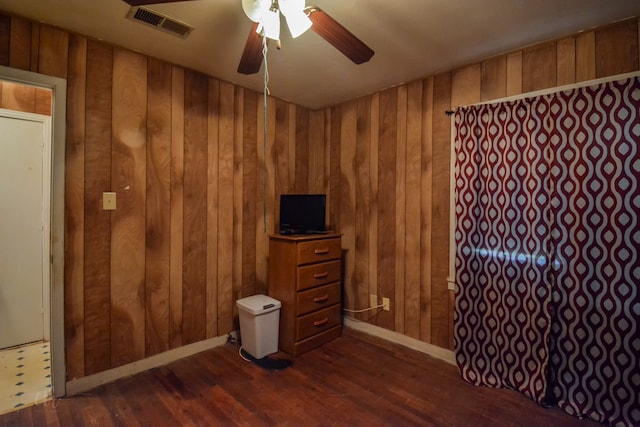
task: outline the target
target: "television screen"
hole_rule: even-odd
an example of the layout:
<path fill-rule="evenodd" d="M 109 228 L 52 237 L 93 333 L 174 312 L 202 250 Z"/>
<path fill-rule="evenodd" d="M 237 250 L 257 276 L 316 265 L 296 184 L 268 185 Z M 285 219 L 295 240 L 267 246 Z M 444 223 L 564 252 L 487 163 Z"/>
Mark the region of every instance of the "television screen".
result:
<path fill-rule="evenodd" d="M 326 213 L 326 195 L 322 194 L 282 194 L 280 197 L 280 234 L 311 234 L 324 233 L 326 229 L 325 219 Z"/>

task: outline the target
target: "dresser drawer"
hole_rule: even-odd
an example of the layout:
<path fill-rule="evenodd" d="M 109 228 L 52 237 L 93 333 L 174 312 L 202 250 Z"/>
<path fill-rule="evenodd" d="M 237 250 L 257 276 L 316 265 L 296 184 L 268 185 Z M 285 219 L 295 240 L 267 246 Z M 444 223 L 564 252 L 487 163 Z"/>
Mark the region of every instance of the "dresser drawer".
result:
<path fill-rule="evenodd" d="M 318 287 L 297 293 L 297 299 L 298 315 L 301 315 L 320 309 L 339 303 L 341 301 L 340 288 L 340 283 L 334 283 L 332 284 Z"/>
<path fill-rule="evenodd" d="M 321 332 L 317 334 L 311 336 L 303 340 L 297 341 L 294 343 L 292 351 L 292 356 L 297 356 L 303 353 L 323 345 L 323 344 L 341 336 L 341 324 L 334 327 Z"/>
<path fill-rule="evenodd" d="M 296 321 L 296 340 L 301 340 L 331 328 L 340 324 L 341 319 L 340 304 L 333 305 L 334 306 L 299 317 Z"/>
<path fill-rule="evenodd" d="M 302 265 L 306 264 L 326 261 L 334 259 L 340 259 L 342 252 L 340 238 L 331 238 L 327 239 L 322 239 L 304 242 L 299 242 L 297 245 L 297 255 L 298 265 Z"/>
<path fill-rule="evenodd" d="M 297 289 L 298 291 L 321 285 L 339 281 L 341 277 L 341 264 L 339 260 L 327 262 L 300 267 L 297 270 Z"/>

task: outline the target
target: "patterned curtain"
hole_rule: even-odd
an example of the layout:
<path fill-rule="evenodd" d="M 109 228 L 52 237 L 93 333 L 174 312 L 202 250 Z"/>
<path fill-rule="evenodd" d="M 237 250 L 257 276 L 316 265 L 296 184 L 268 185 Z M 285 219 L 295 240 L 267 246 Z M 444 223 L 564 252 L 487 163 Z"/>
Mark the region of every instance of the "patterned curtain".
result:
<path fill-rule="evenodd" d="M 498 104 L 474 106 L 458 110 L 455 117 L 456 134 L 455 149 L 456 277 L 455 334 L 456 358 L 462 377 L 472 384 L 516 389 L 542 405 L 555 402 L 568 413 L 618 425 L 640 425 L 640 219 L 640 79 L 635 78 Z"/>
<path fill-rule="evenodd" d="M 492 105 L 481 105 L 458 110 L 455 117 L 457 128 L 455 177 L 456 187 L 456 279 L 457 287 L 455 317 L 456 358 L 463 378 L 473 384 L 514 388 L 541 404 L 546 394 L 551 308 L 550 266 L 548 260 L 551 235 L 550 129 L 548 120 L 549 106 L 546 100 L 539 98 Z"/>
<path fill-rule="evenodd" d="M 553 201 L 554 211 L 554 241 L 556 261 L 551 349 L 551 366 L 553 393 L 560 407 L 569 413 L 616 425 L 640 426 L 640 255 L 640 77 L 557 94 L 553 116 L 555 126 L 553 140 L 555 156 L 552 171 L 555 188 Z"/>

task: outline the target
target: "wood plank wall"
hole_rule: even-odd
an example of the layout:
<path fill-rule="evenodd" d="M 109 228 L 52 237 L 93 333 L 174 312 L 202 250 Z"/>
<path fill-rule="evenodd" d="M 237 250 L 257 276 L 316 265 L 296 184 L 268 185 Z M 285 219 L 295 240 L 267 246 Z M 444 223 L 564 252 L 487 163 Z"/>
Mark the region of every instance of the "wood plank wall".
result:
<path fill-rule="evenodd" d="M 265 153 L 263 141 L 263 106 L 260 94 L 162 61 L 28 20 L 0 14 L 0 64 L 64 78 L 68 80 L 65 209 L 65 323 L 67 379 L 79 378 L 207 338 L 221 336 L 237 328 L 236 299 L 257 293 L 266 293 L 268 234 L 273 232 L 276 215 L 275 196 L 285 192 L 323 191 L 321 175 L 308 169 L 310 111 L 280 100 L 269 99 L 268 115 L 269 139 Z M 36 98 L 34 89 L 3 82 L 0 97 L 6 108 L 19 109 Z M 117 192 L 117 211 L 102 211 L 102 192 Z M 270 168 L 265 176 L 263 166 Z"/>
<path fill-rule="evenodd" d="M 391 298 L 391 311 L 372 316 L 357 315 L 383 327 L 444 348 L 453 348 L 453 294 L 447 287 L 449 256 L 449 194 L 451 122 L 444 112 L 458 106 L 639 70 L 638 19 L 630 19 L 622 22 L 558 40 L 533 46 L 399 86 L 356 100 L 322 110 L 326 120 L 311 125 L 312 134 L 320 133 L 329 149 L 339 151 L 339 160 L 331 159 L 325 180 L 336 184 L 338 191 L 332 191 L 331 204 L 339 206 L 337 219 L 346 251 L 346 307 L 356 309 L 368 307 L 370 294 Z M 310 159 L 310 166 L 319 164 L 317 160 Z"/>
<path fill-rule="evenodd" d="M 450 118 L 443 113 L 453 107 L 640 69 L 637 18 L 493 58 L 313 112 L 270 97 L 267 110 L 267 145 L 263 144 L 262 132 L 264 120 L 261 95 L 202 74 L 41 24 L 0 14 L 0 64 L 68 79 L 65 212 L 65 324 L 68 379 L 82 377 L 235 329 L 235 299 L 266 290 L 268 234 L 274 231 L 278 195 L 285 192 L 325 192 L 328 196 L 328 224 L 344 235 L 346 307 L 366 308 L 370 294 L 391 298 L 391 310 L 368 319 L 379 326 L 446 348 L 452 348 L 453 294 L 447 288 L 449 237 Z M 100 208 L 103 191 L 116 191 L 119 209 L 108 213 Z"/>
<path fill-rule="evenodd" d="M 0 108 L 28 113 L 32 113 L 51 116 L 52 107 L 52 92 L 48 89 L 35 87 L 7 81 L 0 81 Z"/>

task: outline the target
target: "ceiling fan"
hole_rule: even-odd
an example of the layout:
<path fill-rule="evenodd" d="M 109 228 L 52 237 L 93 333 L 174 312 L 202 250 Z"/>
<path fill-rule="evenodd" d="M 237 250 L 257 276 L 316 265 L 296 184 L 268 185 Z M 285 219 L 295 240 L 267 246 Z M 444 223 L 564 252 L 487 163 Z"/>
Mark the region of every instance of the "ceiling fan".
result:
<path fill-rule="evenodd" d="M 253 22 L 240 61 L 237 72 L 244 74 L 253 74 L 259 72 L 263 58 L 263 37 L 274 40 L 279 40 L 280 24 L 280 12 L 284 16 L 291 33 L 294 38 L 310 28 L 341 52 L 357 65 L 368 61 L 374 55 L 374 51 L 333 18 L 316 6 L 305 7 L 304 0 L 242 0 L 242 6 L 245 13 Z M 176 2 L 186 0 L 123 0 L 130 5 L 135 6 Z"/>

